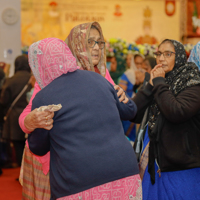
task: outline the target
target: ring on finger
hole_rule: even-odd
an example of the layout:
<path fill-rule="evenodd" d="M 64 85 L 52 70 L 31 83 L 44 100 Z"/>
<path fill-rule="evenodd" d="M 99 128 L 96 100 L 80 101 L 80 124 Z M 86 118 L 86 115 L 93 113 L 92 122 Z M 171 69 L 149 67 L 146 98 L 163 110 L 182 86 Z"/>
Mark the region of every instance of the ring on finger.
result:
<path fill-rule="evenodd" d="M 46 121 L 46 127 L 48 125 Z"/>
<path fill-rule="evenodd" d="M 46 120 L 48 120 L 47 115 L 46 118 L 45 116 Z"/>

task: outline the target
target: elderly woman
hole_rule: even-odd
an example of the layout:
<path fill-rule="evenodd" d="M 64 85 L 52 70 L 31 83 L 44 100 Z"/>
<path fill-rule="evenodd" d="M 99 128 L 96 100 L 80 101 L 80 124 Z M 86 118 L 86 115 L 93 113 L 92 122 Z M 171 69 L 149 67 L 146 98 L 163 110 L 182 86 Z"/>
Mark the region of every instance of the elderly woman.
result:
<path fill-rule="evenodd" d="M 77 63 L 81 69 L 90 71 L 94 71 L 100 74 L 104 77 L 111 83 L 114 85 L 114 83 L 109 74 L 108 70 L 106 70 L 106 58 L 104 45 L 105 45 L 103 34 L 100 26 L 97 22 L 91 23 L 81 24 L 73 28 L 70 33 L 66 41 L 69 47 L 76 59 Z M 48 153 L 44 156 L 33 156 L 28 148 L 28 143 L 26 143 L 24 154 L 24 160 L 23 165 L 20 176 L 21 183 L 23 184 L 23 189 L 22 193 L 24 199 L 28 198 L 37 199 L 41 199 L 45 200 L 50 198 L 49 171 L 50 154 Z M 43 128 L 49 131 L 53 126 L 53 119 L 54 113 L 47 111 L 37 112 L 37 110 L 31 111 L 32 101 L 37 93 L 41 90 L 37 82 L 36 81 L 34 92 L 29 104 L 26 108 L 21 115 L 19 119 L 19 123 L 22 129 L 26 133 L 30 133 L 37 128 Z M 125 96 L 122 89 L 118 91 L 119 100 L 127 103 L 128 100 Z M 119 89 L 119 86 L 115 86 L 115 89 Z"/>
<path fill-rule="evenodd" d="M 135 103 L 130 100 L 125 104 L 119 101 L 116 92 L 111 84 L 100 75 L 91 71 L 81 70 L 77 67 L 76 60 L 66 44 L 62 41 L 56 38 L 48 38 L 31 45 L 29 49 L 29 62 L 37 81 L 42 89 L 33 100 L 32 109 L 54 104 L 61 104 L 62 108 L 54 115 L 54 127 L 50 130 L 40 129 L 36 129 L 29 135 L 28 140 L 30 150 L 37 155 L 44 156 L 49 150 L 51 154 L 50 172 L 51 199 L 67 200 L 74 199 L 97 199 L 102 200 L 106 198 L 111 199 L 115 198 L 120 199 L 141 199 L 141 193 L 140 181 L 138 165 L 135 154 L 128 140 L 124 136 L 123 129 L 119 119 L 131 119 L 136 113 L 137 109 Z M 51 57 L 51 62 L 47 62 L 49 57 Z"/>
<path fill-rule="evenodd" d="M 133 99 L 138 107 L 138 112 L 133 121 L 141 123 L 140 133 L 145 133 L 139 136 L 134 147 L 140 158 L 140 174 L 143 179 L 142 183 L 143 189 L 143 200 L 157 200 L 168 199 L 172 200 L 185 199 L 199 199 L 200 193 L 199 187 L 200 177 L 200 94 L 200 74 L 197 66 L 191 62 L 187 62 L 186 54 L 183 45 L 177 41 L 166 39 L 159 45 L 158 50 L 155 54 L 157 63 L 155 67 L 151 72 L 151 76 L 150 83 L 144 84 L 144 87 L 139 90 L 137 94 Z M 141 147 L 141 153 L 139 151 Z"/>

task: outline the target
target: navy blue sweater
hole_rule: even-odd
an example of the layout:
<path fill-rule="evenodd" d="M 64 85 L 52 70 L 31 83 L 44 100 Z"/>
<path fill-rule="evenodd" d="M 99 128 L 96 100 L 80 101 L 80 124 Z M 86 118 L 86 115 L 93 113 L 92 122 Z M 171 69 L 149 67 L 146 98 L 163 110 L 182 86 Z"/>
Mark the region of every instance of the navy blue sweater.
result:
<path fill-rule="evenodd" d="M 62 104 L 62 109 L 55 113 L 54 120 L 54 127 L 49 131 L 42 129 L 37 129 L 29 135 L 28 140 L 30 149 L 34 154 L 42 156 L 50 150 L 50 176 L 51 198 L 54 199 L 74 194 L 102 184 L 139 173 L 134 151 L 124 134 L 121 120 L 129 120 L 134 118 L 137 110 L 135 103 L 131 100 L 126 104 L 119 102 L 116 92 L 111 84 L 102 76 L 94 72 L 79 70 L 63 75 L 56 79 L 37 94 L 32 103 L 32 110 L 44 105 L 57 104 Z"/>

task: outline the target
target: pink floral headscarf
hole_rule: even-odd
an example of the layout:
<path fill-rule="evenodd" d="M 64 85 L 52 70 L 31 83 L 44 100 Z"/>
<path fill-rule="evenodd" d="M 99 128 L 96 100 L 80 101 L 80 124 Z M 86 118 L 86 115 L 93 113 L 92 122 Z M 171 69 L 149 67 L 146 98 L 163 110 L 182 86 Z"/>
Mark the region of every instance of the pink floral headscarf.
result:
<path fill-rule="evenodd" d="M 37 82 L 41 88 L 43 88 L 55 79 L 64 74 L 75 71 L 80 68 L 77 65 L 75 57 L 72 54 L 69 48 L 64 41 L 61 40 L 56 38 L 47 38 L 32 44 L 29 49 L 28 55 L 29 63 Z"/>
<path fill-rule="evenodd" d="M 72 29 L 69 35 L 66 39 L 65 42 L 69 47 L 75 57 L 77 61 L 78 66 L 80 66 L 82 70 L 95 71 L 95 69 L 92 63 L 91 55 L 90 54 L 88 45 L 87 47 L 88 41 L 88 39 L 91 27 L 93 25 L 99 30 L 101 38 L 104 39 L 101 27 L 99 23 L 97 22 L 89 22 L 91 23 L 87 23 L 78 25 Z M 98 69 L 101 75 L 105 77 L 106 71 L 106 50 L 105 48 L 100 51 L 102 51 L 101 58 L 97 66 Z"/>

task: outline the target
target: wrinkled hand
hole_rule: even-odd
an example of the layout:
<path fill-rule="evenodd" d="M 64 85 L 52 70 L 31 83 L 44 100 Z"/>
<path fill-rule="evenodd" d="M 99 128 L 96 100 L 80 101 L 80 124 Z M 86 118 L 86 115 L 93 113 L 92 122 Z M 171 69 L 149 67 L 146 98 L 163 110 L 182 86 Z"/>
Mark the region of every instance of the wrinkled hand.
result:
<path fill-rule="evenodd" d="M 116 86 L 115 84 L 114 89 L 118 91 L 117 94 L 118 98 L 119 96 L 119 101 L 125 103 L 125 104 L 128 103 L 129 99 L 127 98 L 123 89 L 117 85 Z"/>
<path fill-rule="evenodd" d="M 53 120 L 54 112 L 44 111 L 37 111 L 37 109 L 35 109 L 29 113 L 25 118 L 24 123 L 25 127 L 31 132 L 35 130 L 37 128 L 42 128 L 48 130 L 50 130 L 53 126 Z"/>
<path fill-rule="evenodd" d="M 157 64 L 159 65 L 156 65 L 152 71 L 151 70 L 153 77 L 153 78 L 160 77 L 166 78 L 165 77 L 165 72 L 163 68 L 162 69 L 162 64 Z"/>

